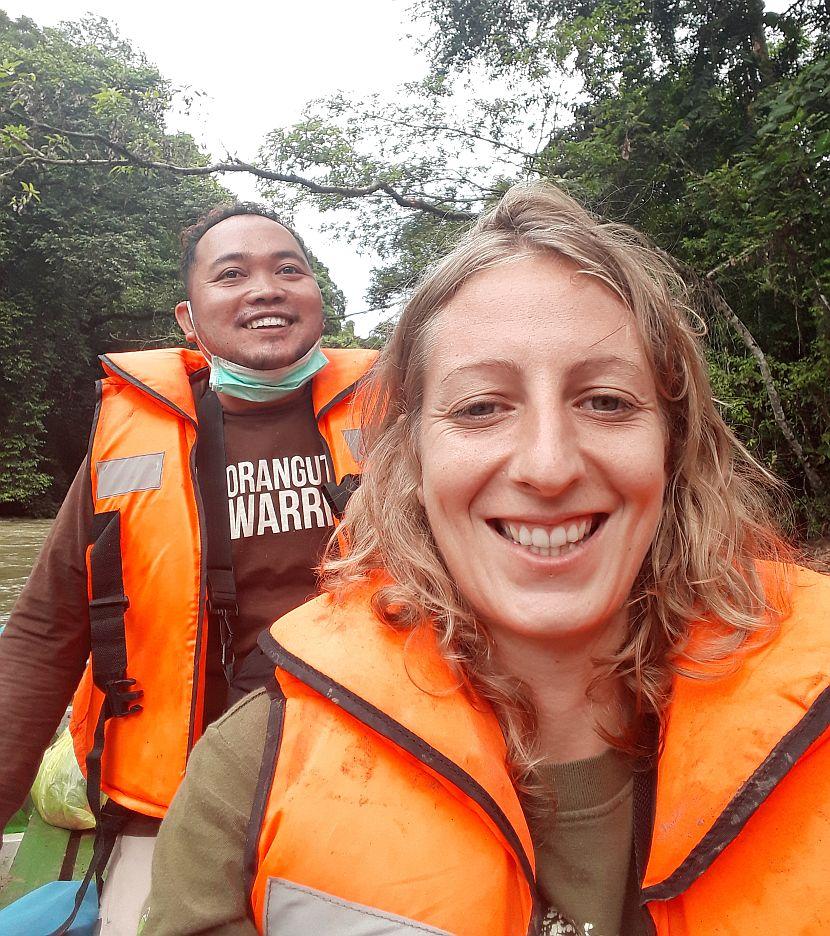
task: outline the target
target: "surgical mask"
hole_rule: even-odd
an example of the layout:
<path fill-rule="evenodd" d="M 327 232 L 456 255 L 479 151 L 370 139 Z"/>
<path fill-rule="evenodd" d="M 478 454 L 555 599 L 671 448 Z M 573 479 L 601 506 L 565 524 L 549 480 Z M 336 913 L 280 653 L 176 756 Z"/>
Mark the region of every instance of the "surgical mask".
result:
<path fill-rule="evenodd" d="M 322 352 L 319 341 L 301 358 L 291 364 L 281 368 L 263 370 L 250 368 L 214 355 L 209 356 L 210 373 L 209 386 L 213 390 L 236 398 L 258 403 L 276 402 L 301 388 L 328 364 L 328 360 Z M 196 332 L 192 309 L 188 300 L 187 304 L 194 330 Z"/>

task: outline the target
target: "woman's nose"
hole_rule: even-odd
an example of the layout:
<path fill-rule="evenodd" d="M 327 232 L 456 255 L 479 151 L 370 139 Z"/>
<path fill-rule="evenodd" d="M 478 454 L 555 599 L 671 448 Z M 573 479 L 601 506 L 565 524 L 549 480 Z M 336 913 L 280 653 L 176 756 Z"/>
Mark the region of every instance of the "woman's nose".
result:
<path fill-rule="evenodd" d="M 554 496 L 566 490 L 585 475 L 584 458 L 576 428 L 564 413 L 545 406 L 545 410 L 525 414 L 510 460 L 509 476 L 515 483 L 527 486 L 547 496 Z"/>

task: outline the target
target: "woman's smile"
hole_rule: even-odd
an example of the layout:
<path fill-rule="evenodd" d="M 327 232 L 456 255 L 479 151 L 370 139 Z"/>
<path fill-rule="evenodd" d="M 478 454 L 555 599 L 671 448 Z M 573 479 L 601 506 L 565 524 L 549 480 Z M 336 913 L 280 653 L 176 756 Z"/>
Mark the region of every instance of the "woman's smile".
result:
<path fill-rule="evenodd" d="M 589 514 L 570 518 L 564 522 L 546 524 L 542 521 L 501 519 L 489 521 L 489 525 L 505 540 L 511 545 L 519 547 L 524 553 L 546 559 L 561 559 L 578 553 L 582 554 L 586 545 L 598 530 L 604 519 L 603 514 Z"/>

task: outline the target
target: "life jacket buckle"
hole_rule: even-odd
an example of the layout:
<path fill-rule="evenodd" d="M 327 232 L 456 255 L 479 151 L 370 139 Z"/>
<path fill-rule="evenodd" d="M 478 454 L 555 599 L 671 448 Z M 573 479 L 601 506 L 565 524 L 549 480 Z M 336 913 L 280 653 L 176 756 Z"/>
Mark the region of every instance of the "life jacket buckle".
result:
<path fill-rule="evenodd" d="M 228 685 L 232 684 L 235 661 L 235 654 L 233 648 L 234 633 L 230 619 L 231 615 L 238 616 L 238 607 L 235 603 L 232 610 L 228 607 L 219 607 L 212 610 L 219 622 L 219 631 L 221 655 L 221 663 Z"/>
<path fill-rule="evenodd" d="M 237 617 L 239 612 L 238 605 L 235 598 L 229 600 L 221 595 L 217 595 L 215 592 L 209 596 L 207 601 L 209 613 L 215 614 L 227 620 L 230 616 Z"/>
<path fill-rule="evenodd" d="M 350 498 L 358 489 L 360 485 L 360 475 L 354 474 L 346 474 L 339 483 L 327 482 L 322 485 L 323 494 L 335 516 L 339 519 L 343 514 Z"/>
<path fill-rule="evenodd" d="M 110 681 L 106 684 L 105 691 L 106 700 L 108 704 L 109 712 L 112 717 L 124 717 L 142 711 L 143 706 L 139 704 L 131 704 L 143 696 L 143 689 L 137 689 L 130 691 L 132 687 L 136 685 L 136 678 L 123 678 Z"/>

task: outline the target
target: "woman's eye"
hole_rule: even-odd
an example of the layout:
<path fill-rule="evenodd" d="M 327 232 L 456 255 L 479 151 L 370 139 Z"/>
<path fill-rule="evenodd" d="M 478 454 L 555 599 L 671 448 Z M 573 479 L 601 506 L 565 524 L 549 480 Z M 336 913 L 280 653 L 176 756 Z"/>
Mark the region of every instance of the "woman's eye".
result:
<path fill-rule="evenodd" d="M 612 394 L 595 394 L 585 400 L 583 404 L 589 409 L 595 412 L 604 413 L 616 413 L 631 409 L 631 404 L 619 396 Z"/>
<path fill-rule="evenodd" d="M 456 418 L 480 419 L 484 419 L 497 413 L 499 409 L 499 405 L 496 401 L 480 400 L 476 400 L 464 405 L 456 410 L 453 414 Z"/>

